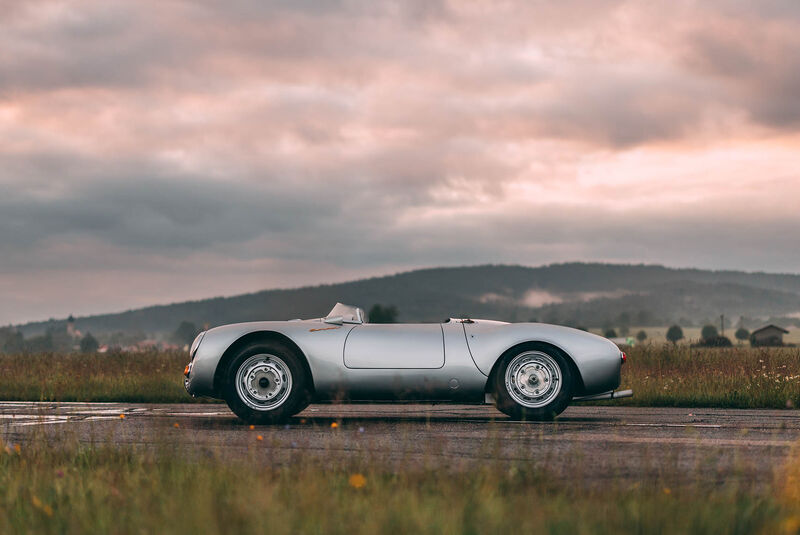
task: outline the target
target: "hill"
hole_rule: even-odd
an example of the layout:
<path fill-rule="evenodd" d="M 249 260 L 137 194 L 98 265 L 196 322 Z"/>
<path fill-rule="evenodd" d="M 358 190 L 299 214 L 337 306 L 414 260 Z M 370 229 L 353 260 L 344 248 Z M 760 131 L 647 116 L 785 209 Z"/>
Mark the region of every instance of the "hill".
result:
<path fill-rule="evenodd" d="M 117 332 L 142 332 L 158 337 L 174 331 L 181 320 L 211 326 L 241 321 L 321 317 L 338 301 L 358 305 L 367 309 L 376 303 L 395 305 L 399 311 L 399 321 L 430 322 L 453 316 L 483 317 L 515 321 L 535 320 L 592 327 L 608 325 L 655 325 L 676 322 L 686 325 L 715 321 L 721 313 L 736 321 L 740 317 L 765 319 L 771 317 L 797 318 L 800 311 L 800 275 L 668 268 L 656 265 L 624 265 L 589 263 L 568 263 L 535 267 L 492 265 L 424 269 L 344 283 L 264 291 L 230 297 L 222 297 L 150 307 L 118 313 L 76 318 L 76 328 L 98 334 Z M 49 328 L 63 326 L 66 319 L 24 324 L 19 328 L 26 337 L 44 332 Z"/>

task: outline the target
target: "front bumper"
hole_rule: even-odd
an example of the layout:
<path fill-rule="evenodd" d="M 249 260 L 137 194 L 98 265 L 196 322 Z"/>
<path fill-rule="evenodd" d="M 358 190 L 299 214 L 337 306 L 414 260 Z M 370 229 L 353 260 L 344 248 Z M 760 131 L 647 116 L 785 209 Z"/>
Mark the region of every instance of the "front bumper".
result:
<path fill-rule="evenodd" d="M 196 397 L 192 393 L 189 388 L 190 380 L 190 376 L 193 364 L 191 361 L 185 368 L 184 373 L 184 387 L 187 392 L 194 397 Z"/>

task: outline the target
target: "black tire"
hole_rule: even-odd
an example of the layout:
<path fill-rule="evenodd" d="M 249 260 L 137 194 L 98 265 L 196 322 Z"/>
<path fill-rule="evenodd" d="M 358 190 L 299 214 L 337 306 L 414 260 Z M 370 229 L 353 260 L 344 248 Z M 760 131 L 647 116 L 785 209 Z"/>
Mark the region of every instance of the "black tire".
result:
<path fill-rule="evenodd" d="M 573 373 L 566 356 L 556 349 L 548 345 L 532 343 L 514 348 L 503 355 L 492 381 L 492 393 L 495 399 L 497 408 L 515 420 L 547 421 L 553 419 L 566 409 L 572 399 L 573 383 Z M 506 373 L 512 362 L 519 362 L 518 357 L 522 360 L 524 354 L 529 358 L 540 358 L 545 362 L 542 356 L 549 358 L 558 367 L 559 377 L 559 390 L 545 405 L 533 407 L 524 405 L 513 396 L 506 384 Z M 543 395 L 542 402 L 548 397 Z"/>
<path fill-rule="evenodd" d="M 282 423 L 305 408 L 310 402 L 310 379 L 300 356 L 291 348 L 278 340 L 265 340 L 251 343 L 241 349 L 230 361 L 224 373 L 223 396 L 230 409 L 240 418 L 248 424 L 269 424 Z M 262 401 L 242 392 L 246 387 L 237 388 L 237 376 L 241 368 L 259 366 L 270 371 L 256 370 L 252 374 L 261 374 L 267 383 L 264 392 L 271 392 L 278 387 L 276 377 L 280 378 L 281 385 L 290 385 L 277 393 L 274 399 Z M 252 382 L 252 386 L 261 394 L 261 388 Z"/>

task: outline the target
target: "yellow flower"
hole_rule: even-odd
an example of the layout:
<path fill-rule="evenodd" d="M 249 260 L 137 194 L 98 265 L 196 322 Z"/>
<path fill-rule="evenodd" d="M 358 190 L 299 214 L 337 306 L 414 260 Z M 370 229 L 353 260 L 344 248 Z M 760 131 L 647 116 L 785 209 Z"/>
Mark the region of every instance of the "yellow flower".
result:
<path fill-rule="evenodd" d="M 41 508 L 42 507 L 42 503 L 40 499 L 36 496 L 33 496 L 31 500 L 33 505 L 37 508 Z"/>
<path fill-rule="evenodd" d="M 797 534 L 800 529 L 800 516 L 791 516 L 783 521 L 782 526 L 783 532 L 789 535 L 793 535 Z"/>
<path fill-rule="evenodd" d="M 45 514 L 49 517 L 52 517 L 53 513 L 53 509 L 48 505 L 45 505 L 42 509 Z"/>
<path fill-rule="evenodd" d="M 254 425 L 250 425 L 249 428 L 250 430 L 254 430 L 255 428 L 255 426 Z"/>
<path fill-rule="evenodd" d="M 359 473 L 354 473 L 349 478 L 349 482 L 350 486 L 357 489 L 366 486 L 366 479 L 363 475 Z"/>
<path fill-rule="evenodd" d="M 121 419 L 125 419 L 125 415 L 124 414 L 120 414 L 119 417 Z"/>
<path fill-rule="evenodd" d="M 333 429 L 335 429 L 339 427 L 339 424 L 336 422 L 332 422 L 330 426 Z"/>
<path fill-rule="evenodd" d="M 175 428 L 179 428 L 180 427 L 179 422 L 178 424 L 177 422 L 173 424 L 174 429 Z"/>
<path fill-rule="evenodd" d="M 263 441 L 263 436 L 261 435 L 259 435 L 255 438 L 259 441 Z"/>
<path fill-rule="evenodd" d="M 663 489 L 663 493 L 667 495 L 671 494 L 671 489 L 667 487 L 666 487 L 664 488 Z"/>
<path fill-rule="evenodd" d="M 14 450 L 18 455 L 21 451 L 21 447 L 20 444 L 15 444 L 14 446 Z"/>

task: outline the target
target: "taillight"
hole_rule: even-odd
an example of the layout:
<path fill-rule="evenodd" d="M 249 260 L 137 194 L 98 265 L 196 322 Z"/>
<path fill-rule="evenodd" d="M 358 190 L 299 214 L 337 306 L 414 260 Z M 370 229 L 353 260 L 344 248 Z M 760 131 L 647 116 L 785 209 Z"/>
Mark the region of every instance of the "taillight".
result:
<path fill-rule="evenodd" d="M 627 359 L 625 352 L 621 352 L 621 358 L 622 364 L 626 363 Z"/>

